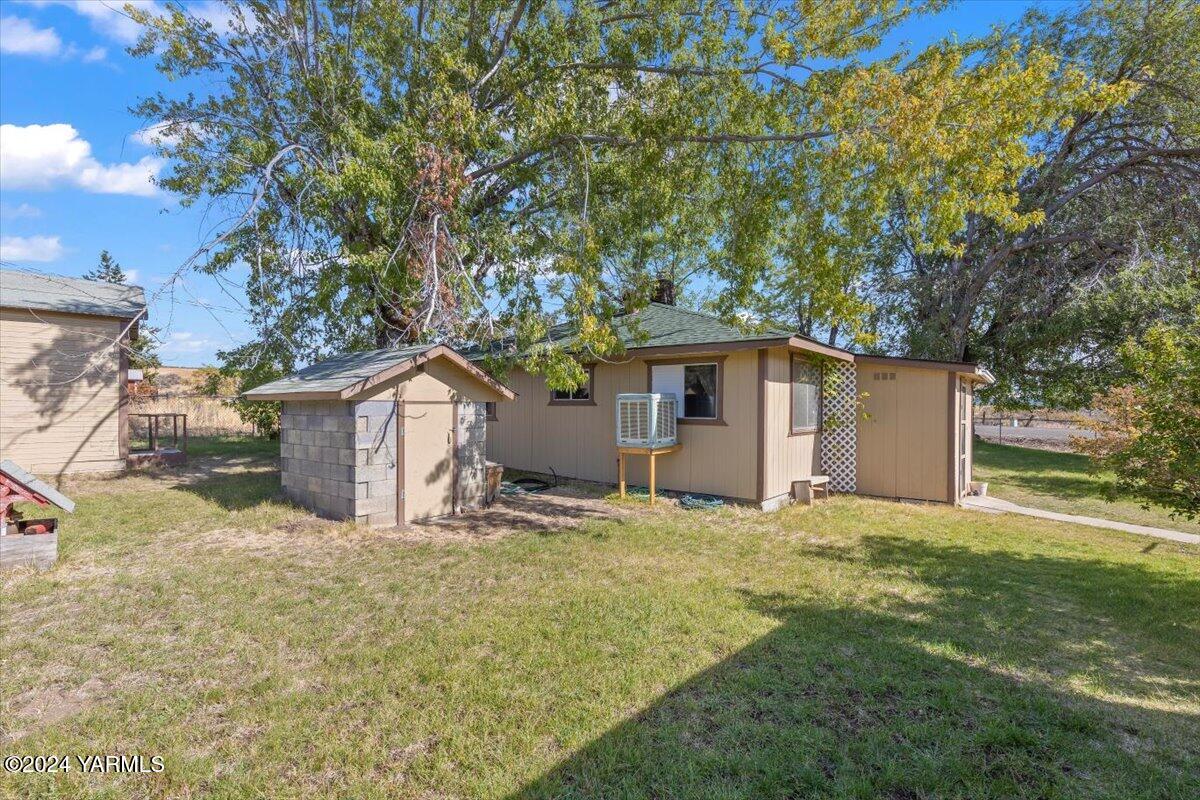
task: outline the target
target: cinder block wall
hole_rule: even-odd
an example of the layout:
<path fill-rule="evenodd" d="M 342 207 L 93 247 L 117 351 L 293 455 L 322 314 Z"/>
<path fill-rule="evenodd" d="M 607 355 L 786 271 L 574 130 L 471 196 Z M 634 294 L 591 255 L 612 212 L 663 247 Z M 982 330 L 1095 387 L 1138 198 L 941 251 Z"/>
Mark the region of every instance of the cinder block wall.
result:
<path fill-rule="evenodd" d="M 285 494 L 291 499 L 323 516 L 338 519 L 355 517 L 356 421 L 351 403 L 342 401 L 285 401 L 282 408 L 281 427 L 281 481 Z"/>
<path fill-rule="evenodd" d="M 289 498 L 322 516 L 378 526 L 390 526 L 396 523 L 396 453 L 395 408 L 393 401 L 374 400 L 355 403 L 344 401 L 287 401 L 283 403 L 281 422 L 281 483 Z"/>

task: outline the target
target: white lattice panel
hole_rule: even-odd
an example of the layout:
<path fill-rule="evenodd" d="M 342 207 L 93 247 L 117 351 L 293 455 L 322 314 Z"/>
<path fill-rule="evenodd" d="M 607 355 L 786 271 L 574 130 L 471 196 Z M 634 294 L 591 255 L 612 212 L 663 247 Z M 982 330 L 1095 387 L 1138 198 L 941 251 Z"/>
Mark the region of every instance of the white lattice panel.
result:
<path fill-rule="evenodd" d="M 821 457 L 824 474 L 829 477 L 831 490 L 841 492 L 854 492 L 856 488 L 856 450 L 857 402 L 856 369 L 853 364 L 839 361 L 826 366 L 823 392 L 823 423 L 821 437 Z"/>

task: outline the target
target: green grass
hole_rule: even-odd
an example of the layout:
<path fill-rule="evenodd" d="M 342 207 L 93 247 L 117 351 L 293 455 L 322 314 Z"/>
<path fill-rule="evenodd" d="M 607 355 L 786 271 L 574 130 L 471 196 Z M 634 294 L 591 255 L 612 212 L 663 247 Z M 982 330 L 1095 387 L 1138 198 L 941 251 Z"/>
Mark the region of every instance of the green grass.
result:
<path fill-rule="evenodd" d="M 62 561 L 47 574 L 10 573 L 4 586 L 0 721 L 12 753 L 134 753 L 163 756 L 167 770 L 152 776 L 3 777 L 0 793 L 24 797 L 664 798 L 951 797 L 1180 798 L 1200 794 L 1200 548 L 1036 520 L 851 498 L 765 515 L 738 509 L 694 513 L 665 508 L 558 532 L 530 532 L 472 542 L 423 540 L 315 522 L 279 499 L 272 463 L 242 451 L 197 464 L 186 480 L 164 473 L 76 484 L 79 511 L 65 523 Z"/>
<path fill-rule="evenodd" d="M 1141 501 L 1131 498 L 1108 499 L 1116 477 L 1110 473 L 1090 474 L 1087 456 L 990 443 L 976 440 L 974 444 L 974 480 L 989 482 L 989 494 L 1020 504 L 1055 512 L 1093 516 L 1113 520 L 1200 534 L 1200 521 L 1189 521 L 1181 517 L 1171 518 L 1168 509 L 1158 506 L 1143 509 Z"/>

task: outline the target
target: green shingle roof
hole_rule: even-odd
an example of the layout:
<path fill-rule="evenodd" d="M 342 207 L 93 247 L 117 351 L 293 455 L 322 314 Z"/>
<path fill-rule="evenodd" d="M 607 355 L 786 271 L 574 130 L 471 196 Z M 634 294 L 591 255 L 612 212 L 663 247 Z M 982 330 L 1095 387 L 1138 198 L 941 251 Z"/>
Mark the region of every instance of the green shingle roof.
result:
<path fill-rule="evenodd" d="M 283 395 L 297 393 L 339 392 L 371 378 L 381 372 L 411 359 L 437 346 L 431 343 L 400 348 L 387 348 L 378 350 L 343 353 L 307 367 L 283 378 L 255 388 L 246 393 L 254 395 Z"/>
<path fill-rule="evenodd" d="M 792 331 L 772 326 L 734 326 L 713 315 L 669 305 L 652 302 L 642 309 L 614 318 L 613 325 L 615 332 L 626 349 L 694 346 L 698 349 L 706 345 L 762 342 L 793 338 L 808 339 Z M 575 327 L 570 322 L 551 327 L 546 338 L 551 342 L 569 349 L 575 337 Z M 481 359 L 497 347 L 476 349 L 468 357 L 474 360 Z"/>
<path fill-rule="evenodd" d="M 4 307 L 114 317 L 131 319 L 143 313 L 147 304 L 142 287 L 73 278 L 56 275 L 5 269 L 0 271 L 0 306 Z"/>

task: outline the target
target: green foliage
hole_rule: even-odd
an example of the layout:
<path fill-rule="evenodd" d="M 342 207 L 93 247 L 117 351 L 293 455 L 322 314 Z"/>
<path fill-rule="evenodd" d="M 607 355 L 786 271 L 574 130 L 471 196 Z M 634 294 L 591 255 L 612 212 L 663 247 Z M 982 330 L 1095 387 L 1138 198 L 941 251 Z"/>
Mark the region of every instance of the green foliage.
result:
<path fill-rule="evenodd" d="M 86 280 L 99 281 L 117 284 L 126 284 L 127 277 L 120 265 L 106 249 L 100 252 L 98 265 L 81 276 Z"/>
<path fill-rule="evenodd" d="M 219 351 L 218 356 L 223 364 L 218 368 L 209 366 L 202 368 L 200 392 L 209 396 L 223 397 L 233 394 L 226 402 L 233 408 L 244 423 L 252 424 L 257 435 L 262 437 L 277 438 L 280 428 L 281 403 L 277 402 L 250 401 L 240 397 L 243 392 L 282 377 L 293 370 L 295 363 L 289 360 L 275 361 L 266 358 L 262 349 L 252 344 L 242 346 L 230 351 Z"/>
<path fill-rule="evenodd" d="M 142 370 L 145 380 L 153 385 L 156 375 L 156 369 L 162 365 L 161 359 L 157 352 L 159 328 L 145 324 L 144 318 L 137 327 L 137 336 L 131 339 L 128 345 L 130 367 Z M 101 281 L 117 284 L 127 284 L 127 276 L 119 264 L 106 249 L 100 252 L 98 265 L 81 276 L 86 280 Z"/>
<path fill-rule="evenodd" d="M 1120 353 L 1132 382 L 1097 397 L 1093 405 L 1107 417 L 1093 424 L 1097 438 L 1076 440 L 1080 449 L 1092 456 L 1098 468 L 1112 470 L 1117 476 L 1117 488 L 1155 504 L 1171 508 L 1175 514 L 1193 520 L 1200 512 L 1200 321 L 1200 306 L 1194 307 L 1190 326 L 1177 328 L 1159 324 L 1148 330 L 1140 340 L 1127 340 Z"/>
<path fill-rule="evenodd" d="M 1097 392 L 1123 381 L 1118 350 L 1129 336 L 1139 336 L 1157 322 L 1173 324 L 1190 311 L 1200 290 L 1196 267 L 1200 260 L 1200 193 L 1200 107 L 1194 90 L 1200 81 L 1200 6 L 1190 0 L 1110 1 L 1073 5 L 1053 14 L 1034 8 L 1017 29 L 1023 55 L 1050 53 L 1104 89 L 1080 97 L 1051 128 L 1026 139 L 1035 161 L 1018 179 L 1015 210 L 1037 221 L 1026 228 L 973 214 L 953 240 L 957 248 L 941 253 L 926 253 L 905 229 L 911 213 L 902 194 L 893 202 L 893 217 L 875 254 L 874 279 L 864 287 L 864 298 L 880 306 L 871 327 L 887 349 L 922 356 L 987 362 L 1000 379 L 981 396 L 1009 406 L 1079 408 Z"/>
<path fill-rule="evenodd" d="M 131 9 L 148 31 L 132 52 L 156 59 L 163 75 L 205 88 L 205 94 L 147 97 L 136 109 L 149 120 L 165 122 L 160 147 L 173 163 L 162 184 L 188 203 L 234 204 L 243 214 L 198 256 L 199 268 L 217 273 L 242 260 L 250 265 L 251 313 L 268 358 L 313 358 L 324 352 L 423 340 L 474 341 L 510 333 L 514 352 L 528 352 L 547 322 L 565 318 L 580 325 L 579 345 L 597 356 L 615 351 L 610 319 L 625 301 L 644 302 L 654 275 L 701 283 L 715 308 L 731 316 L 768 296 L 762 315 L 792 318 L 799 292 L 807 318 L 855 329 L 867 306 L 853 297 L 892 197 L 905 197 L 903 228 L 922 253 L 957 252 L 956 234 L 972 219 L 985 219 L 1008 231 L 1040 221 L 1040 210 L 1020 208 L 1016 182 L 1038 159 L 1025 142 L 1048 131 L 1071 107 L 1104 107 L 1113 92 L 1041 48 L 1018 48 L 1001 35 L 873 60 L 868 55 L 902 20 L 945 3 L 839 0 L 824 3 L 723 0 L 591 3 L 467 0 L 414 4 L 338 0 L 322 3 L 230 2 L 227 34 L 173 5 L 162 15 Z M 570 381 L 572 370 L 553 354 L 539 353 L 531 365 Z"/>

